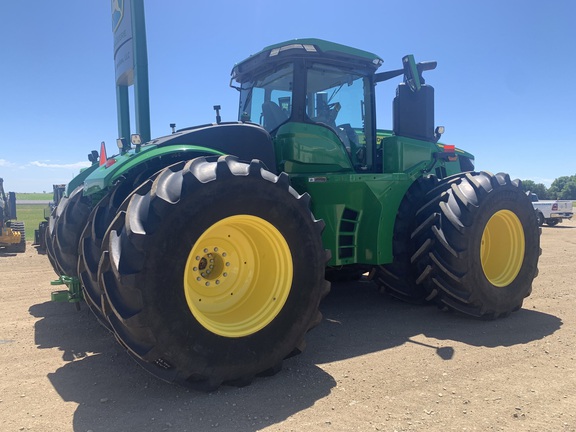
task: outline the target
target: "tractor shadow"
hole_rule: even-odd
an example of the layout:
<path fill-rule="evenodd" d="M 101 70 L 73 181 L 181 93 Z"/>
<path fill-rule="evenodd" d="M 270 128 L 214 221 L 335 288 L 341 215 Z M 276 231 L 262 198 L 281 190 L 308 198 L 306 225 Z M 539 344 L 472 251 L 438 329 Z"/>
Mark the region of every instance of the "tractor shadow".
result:
<path fill-rule="evenodd" d="M 456 313 L 442 312 L 434 305 L 410 305 L 379 293 L 375 285 L 371 282 L 333 283 L 330 295 L 322 303 L 321 308 L 324 318 L 322 325 L 308 336 L 309 344 L 315 348 L 310 355 L 313 362 L 322 364 L 384 350 L 408 343 L 416 344 L 423 347 L 422 355 L 438 356 L 445 360 L 451 360 L 454 352 L 451 342 L 473 346 L 490 348 L 514 346 L 542 339 L 560 329 L 562 323 L 561 318 L 534 310 L 522 309 L 503 319 L 489 321 L 473 319 Z M 423 336 L 427 338 L 436 339 L 435 343 L 423 343 L 412 339 L 416 336 Z"/>
<path fill-rule="evenodd" d="M 63 366 L 48 375 L 50 382 L 64 401 L 77 403 L 72 430 L 100 432 L 117 431 L 195 431 L 218 430 L 246 432 L 256 431 L 282 421 L 295 414 L 310 407 L 330 394 L 336 383 L 332 377 L 317 366 L 299 356 L 287 360 L 282 371 L 273 377 L 255 379 L 251 385 L 243 388 L 224 386 L 214 393 L 202 393 L 163 382 L 139 367 L 115 340 L 113 335 L 100 325 L 85 305 L 78 313 L 72 305 L 46 302 L 32 306 L 29 310 L 30 314 L 40 319 L 35 323 L 35 342 L 38 349 L 57 348 L 62 351 Z"/>
<path fill-rule="evenodd" d="M 444 361 L 452 361 L 456 349 L 451 344 L 463 344 L 489 348 L 529 343 L 552 334 L 561 327 L 562 321 L 557 317 L 536 311 L 522 309 L 504 320 L 479 321 L 440 311 L 434 307 L 409 305 L 379 294 L 373 284 L 368 282 L 333 284 L 332 291 L 322 304 L 323 322 L 307 336 L 309 349 L 303 354 L 285 361 L 283 370 L 273 377 L 256 379 L 250 386 L 241 388 L 223 386 L 214 393 L 201 393 L 165 383 L 147 373 L 136 365 L 107 330 L 100 326 L 86 307 L 77 313 L 72 305 L 49 302 L 32 306 L 29 313 L 39 318 L 35 326 L 35 341 L 38 349 L 59 348 L 65 365 L 49 374 L 48 378 L 63 400 L 78 403 L 73 422 L 73 431 L 150 431 L 173 430 L 182 431 L 227 430 L 253 432 L 281 422 L 328 396 L 337 385 L 335 378 L 318 366 L 389 349 L 411 343 L 422 347 L 421 356 L 439 357 Z M 411 339 L 423 335 L 441 342 L 427 343 Z"/>

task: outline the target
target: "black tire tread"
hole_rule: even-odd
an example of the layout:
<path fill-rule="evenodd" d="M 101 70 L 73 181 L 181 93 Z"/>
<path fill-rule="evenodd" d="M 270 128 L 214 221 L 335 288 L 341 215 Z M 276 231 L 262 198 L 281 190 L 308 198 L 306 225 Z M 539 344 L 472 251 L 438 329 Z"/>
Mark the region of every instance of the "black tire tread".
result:
<path fill-rule="evenodd" d="M 414 251 L 414 244 L 410 237 L 413 228 L 415 212 L 421 204 L 422 200 L 428 191 L 434 189 L 438 181 L 435 176 L 418 178 L 407 191 L 400 205 L 395 221 L 393 241 L 393 262 L 390 264 L 375 266 L 374 279 L 382 292 L 406 302 L 415 303 L 422 303 L 426 301 L 426 292 L 420 285 L 416 284 L 410 258 Z"/>
<path fill-rule="evenodd" d="M 57 274 L 78 277 L 78 250 L 80 237 L 90 214 L 90 204 L 88 199 L 83 197 L 83 185 L 80 185 L 71 192 L 70 196 L 62 198 L 56 209 L 52 213 L 48 227 L 48 234 L 50 245 L 48 248 L 49 252 L 49 257 Z"/>

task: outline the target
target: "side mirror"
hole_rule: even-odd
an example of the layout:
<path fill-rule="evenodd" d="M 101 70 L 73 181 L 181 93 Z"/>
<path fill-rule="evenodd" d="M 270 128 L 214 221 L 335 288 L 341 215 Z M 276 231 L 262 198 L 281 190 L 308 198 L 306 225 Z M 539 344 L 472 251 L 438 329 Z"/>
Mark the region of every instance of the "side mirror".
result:
<path fill-rule="evenodd" d="M 376 83 L 388 80 L 390 79 L 404 74 L 404 81 L 407 83 L 411 83 L 410 88 L 414 91 L 419 91 L 413 89 L 419 86 L 417 82 L 418 80 L 420 86 L 425 83 L 422 75 L 424 71 L 432 70 L 436 68 L 438 62 L 434 61 L 429 61 L 421 62 L 416 64 L 413 55 L 408 55 L 403 58 L 403 69 L 388 71 L 375 74 L 375 81 Z M 413 80 L 416 76 L 417 81 Z"/>
<path fill-rule="evenodd" d="M 408 55 L 402 58 L 404 74 L 404 81 L 409 87 L 413 93 L 419 91 L 422 85 L 419 72 L 416 64 L 413 55 Z"/>

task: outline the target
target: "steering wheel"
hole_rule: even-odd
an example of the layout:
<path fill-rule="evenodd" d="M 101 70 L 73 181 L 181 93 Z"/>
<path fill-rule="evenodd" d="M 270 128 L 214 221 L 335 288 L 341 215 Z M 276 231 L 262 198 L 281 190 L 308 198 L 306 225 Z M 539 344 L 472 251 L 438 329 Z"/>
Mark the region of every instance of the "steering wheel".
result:
<path fill-rule="evenodd" d="M 341 108 L 341 104 L 339 102 L 335 102 L 335 103 L 328 104 L 328 109 L 329 109 L 327 117 L 327 121 L 326 123 L 332 126 L 333 124 L 335 127 L 335 121 Z"/>
<path fill-rule="evenodd" d="M 351 126 L 348 122 L 347 124 L 338 125 L 338 129 L 344 130 L 350 144 L 350 154 L 354 166 L 364 166 L 366 163 L 366 145 L 360 145 L 358 135 Z"/>
<path fill-rule="evenodd" d="M 318 109 L 318 116 L 314 118 L 315 122 L 323 123 L 335 129 L 336 125 L 335 120 L 341 108 L 340 102 L 334 102 L 336 103 L 325 104 Z"/>

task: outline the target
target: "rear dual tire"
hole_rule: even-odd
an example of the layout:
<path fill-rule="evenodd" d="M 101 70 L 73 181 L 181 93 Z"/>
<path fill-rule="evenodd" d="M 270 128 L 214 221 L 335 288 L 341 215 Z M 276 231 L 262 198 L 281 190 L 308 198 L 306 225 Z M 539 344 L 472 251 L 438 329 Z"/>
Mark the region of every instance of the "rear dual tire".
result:
<path fill-rule="evenodd" d="M 422 285 L 416 283 L 416 276 L 411 261 L 411 257 L 415 250 L 411 235 L 416 225 L 416 213 L 423 204 L 428 196 L 438 183 L 438 179 L 434 176 L 418 178 L 407 191 L 399 207 L 395 221 L 393 240 L 393 263 L 376 266 L 374 279 L 380 288 L 380 291 L 400 300 L 412 303 L 423 303 L 428 294 Z"/>
<path fill-rule="evenodd" d="M 83 185 L 80 185 L 70 193 L 70 195 L 61 199 L 58 205 L 53 211 L 50 217 L 46 234 L 47 252 L 50 261 L 56 273 L 60 276 L 64 275 L 72 277 L 77 277 L 78 257 L 78 247 L 81 234 L 87 222 L 90 211 L 90 204 L 88 199 L 83 196 Z"/>
<path fill-rule="evenodd" d="M 530 201 L 521 190 L 519 181 L 512 181 L 507 174 L 474 173 L 470 172 L 445 179 L 430 193 L 416 215 L 416 227 L 412 234 L 414 252 L 411 259 L 416 275 L 416 284 L 422 287 L 427 294 L 427 298 L 444 307 L 476 317 L 490 319 L 506 316 L 521 307 L 524 299 L 531 293 L 532 281 L 538 275 L 537 265 L 540 252 L 540 233 L 535 213 Z"/>

